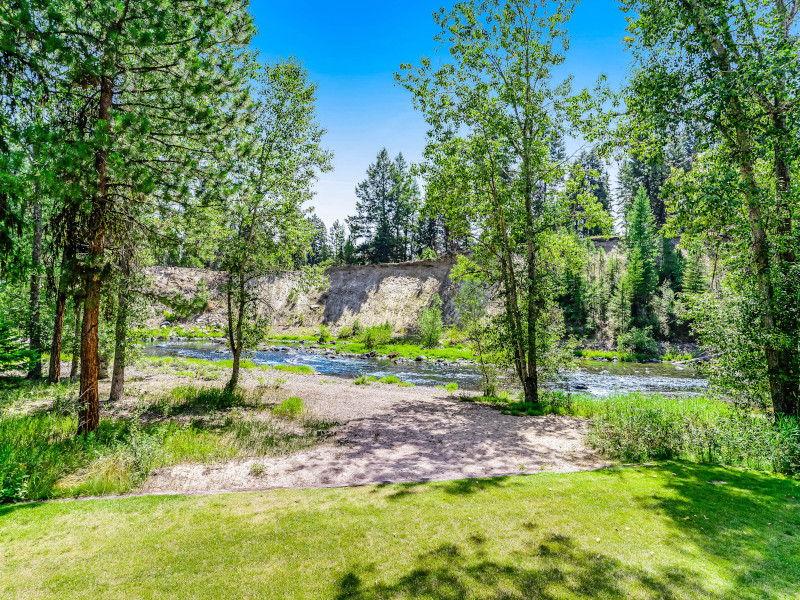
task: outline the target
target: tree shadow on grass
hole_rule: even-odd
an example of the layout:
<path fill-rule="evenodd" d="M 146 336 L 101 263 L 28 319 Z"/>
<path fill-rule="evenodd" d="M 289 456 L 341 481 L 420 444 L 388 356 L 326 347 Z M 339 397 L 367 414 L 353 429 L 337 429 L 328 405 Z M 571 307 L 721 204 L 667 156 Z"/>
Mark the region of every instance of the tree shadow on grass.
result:
<path fill-rule="evenodd" d="M 19 510 L 38 508 L 42 504 L 39 502 L 26 502 L 28 503 L 4 504 L 0 505 L 0 521 L 4 517 Z"/>
<path fill-rule="evenodd" d="M 634 498 L 643 508 L 660 512 L 670 519 L 674 533 L 669 543 L 677 545 L 690 541 L 703 553 L 737 566 L 731 589 L 764 588 L 791 598 L 800 593 L 800 482 L 764 473 L 734 468 L 673 462 L 661 464 L 653 470 L 659 477 L 669 477 L 669 488 L 675 493 L 655 493 Z M 743 597 L 775 597 L 767 594 L 756 596 L 738 596 Z"/>
<path fill-rule="evenodd" d="M 463 479 L 433 482 L 415 482 L 379 484 L 373 489 L 373 493 L 378 493 L 387 488 L 396 490 L 384 497 L 389 500 L 400 500 L 413 496 L 419 492 L 442 491 L 447 494 L 452 495 L 467 496 L 499 487 L 506 487 L 509 477 L 504 476 L 490 478 L 474 479 Z"/>
<path fill-rule="evenodd" d="M 529 553 L 515 552 L 502 561 L 488 560 L 482 548 L 486 540 L 468 538 L 469 543 L 464 547 L 448 544 L 418 556 L 414 567 L 391 584 L 375 581 L 372 567 L 352 568 L 337 581 L 337 600 L 364 600 L 402 598 L 429 598 L 439 600 L 459 600 L 467 597 L 547 600 L 566 597 L 623 599 L 631 597 L 632 590 L 639 597 L 675 600 L 686 598 L 703 598 L 707 600 L 723 600 L 723 596 L 704 586 L 700 574 L 674 568 L 659 572 L 624 564 L 618 559 L 581 548 L 568 536 L 551 534 L 542 543 L 530 545 Z M 534 562 L 537 566 L 522 566 Z"/>

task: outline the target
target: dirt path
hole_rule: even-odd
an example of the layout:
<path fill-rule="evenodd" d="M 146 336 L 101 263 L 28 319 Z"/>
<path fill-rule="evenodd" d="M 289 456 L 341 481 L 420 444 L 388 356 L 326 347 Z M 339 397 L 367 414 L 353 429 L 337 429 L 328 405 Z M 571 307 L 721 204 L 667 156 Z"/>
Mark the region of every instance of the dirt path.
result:
<path fill-rule="evenodd" d="M 460 401 L 441 389 L 419 387 L 407 388 L 375 383 L 369 386 L 355 386 L 350 382 L 317 376 L 289 375 L 283 388 L 289 396 L 300 396 L 315 414 L 340 423 L 335 437 L 317 447 L 291 455 L 209 465 L 182 465 L 155 470 L 139 491 L 150 493 L 226 491 L 258 489 L 324 487 L 513 475 L 546 471 L 568 472 L 602 467 L 610 464 L 583 443 L 587 425 L 584 420 L 564 416 L 516 417 L 502 414 L 491 407 Z"/>

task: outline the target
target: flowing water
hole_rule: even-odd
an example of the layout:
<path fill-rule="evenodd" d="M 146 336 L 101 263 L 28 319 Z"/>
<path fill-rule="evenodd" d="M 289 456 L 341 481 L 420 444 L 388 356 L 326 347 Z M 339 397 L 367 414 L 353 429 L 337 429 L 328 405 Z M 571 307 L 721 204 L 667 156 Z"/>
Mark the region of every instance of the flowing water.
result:
<path fill-rule="evenodd" d="M 298 345 L 289 345 L 270 350 L 249 352 L 246 359 L 262 365 L 308 365 L 321 374 L 354 379 L 362 375 L 381 377 L 392 374 L 404 381 L 424 386 L 444 385 L 456 382 L 461 390 L 480 390 L 481 374 L 477 364 L 445 364 L 425 361 L 419 362 L 412 361 L 396 362 L 385 359 L 368 359 L 320 354 Z M 682 366 L 669 363 L 617 363 L 585 360 L 580 362 L 578 370 L 565 374 L 562 380 L 552 385 L 555 389 L 585 392 L 597 396 L 604 396 L 617 392 L 643 391 L 685 395 L 701 393 L 707 387 L 707 381 L 690 366 Z M 164 342 L 144 347 L 144 354 L 150 356 L 177 356 L 219 361 L 232 359 L 232 354 L 219 344 L 192 341 L 188 342 Z M 513 386 L 513 378 L 508 377 L 508 387 Z"/>

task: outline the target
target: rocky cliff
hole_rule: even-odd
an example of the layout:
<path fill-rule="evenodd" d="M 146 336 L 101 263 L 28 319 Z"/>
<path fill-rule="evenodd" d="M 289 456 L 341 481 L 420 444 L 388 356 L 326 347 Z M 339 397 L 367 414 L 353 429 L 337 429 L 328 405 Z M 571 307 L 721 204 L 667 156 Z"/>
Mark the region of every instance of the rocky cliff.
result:
<path fill-rule="evenodd" d="M 394 264 L 334 267 L 325 271 L 330 285 L 325 289 L 316 289 L 304 294 L 297 294 L 298 273 L 290 273 L 264 278 L 254 284 L 258 292 L 261 312 L 271 314 L 275 327 L 283 328 L 324 324 L 337 327 L 350 325 L 357 316 L 365 326 L 389 321 L 395 330 L 413 330 L 421 310 L 429 305 L 437 292 L 443 301 L 443 314 L 447 322 L 452 322 L 455 315 L 453 300 L 456 290 L 448 275 L 456 259 L 444 256 L 437 259 Z M 186 298 L 193 298 L 203 286 L 208 290 L 209 310 L 184 321 L 191 325 L 223 326 L 226 322 L 225 304 L 221 289 L 224 279 L 222 273 L 210 270 L 172 267 L 153 267 L 148 272 L 155 290 L 159 295 L 179 294 Z M 148 320 L 148 326 L 157 326 L 163 321 L 165 306 L 155 306 Z"/>

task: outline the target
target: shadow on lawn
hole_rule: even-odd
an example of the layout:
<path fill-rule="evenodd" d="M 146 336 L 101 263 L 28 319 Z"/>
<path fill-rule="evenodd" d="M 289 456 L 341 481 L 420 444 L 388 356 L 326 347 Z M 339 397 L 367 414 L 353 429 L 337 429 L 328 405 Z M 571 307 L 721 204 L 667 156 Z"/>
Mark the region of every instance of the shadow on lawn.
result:
<path fill-rule="evenodd" d="M 509 477 L 500 476 L 491 478 L 477 479 L 461 479 L 448 481 L 430 482 L 410 482 L 395 484 L 382 484 L 375 486 L 372 493 L 378 493 L 388 487 L 397 490 L 385 496 L 388 500 L 400 500 L 422 491 L 427 492 L 438 490 L 450 495 L 468 496 L 483 491 L 499 487 L 505 487 Z"/>
<path fill-rule="evenodd" d="M 688 566 L 649 564 L 647 555 L 634 564 L 581 546 L 572 537 L 551 533 L 541 538 L 541 526 L 530 522 L 522 523 L 518 534 L 525 550 L 513 552 L 499 560 L 490 559 L 485 548 L 489 539 L 474 535 L 461 541 L 461 545 L 445 544 L 433 551 L 419 555 L 410 570 L 390 583 L 377 581 L 376 569 L 365 564 L 352 568 L 337 580 L 337 598 L 361 600 L 422 597 L 443 600 L 477 597 L 517 599 L 598 598 L 622 599 L 636 597 L 675 600 L 689 598 L 716 600 L 794 597 L 800 577 L 800 487 L 798 482 L 743 470 L 677 463 L 637 468 L 670 480 L 666 488 L 660 486 L 653 495 L 634 495 L 632 499 L 645 509 L 667 517 L 673 533 L 663 543 L 682 554 L 695 554 L 707 564 L 730 565 L 723 590 L 709 583 L 702 564 Z M 468 480 L 438 484 L 435 488 L 466 494 L 503 484 L 503 477 L 489 480 Z M 406 484 L 390 497 L 397 499 L 417 492 L 414 484 Z M 603 471 L 611 478 L 625 477 L 626 468 Z M 434 490 L 430 485 L 418 493 Z"/>
<path fill-rule="evenodd" d="M 470 597 L 546 600 L 565 597 L 608 598 L 628 598 L 632 590 L 644 590 L 644 597 L 668 600 L 701 597 L 707 600 L 724 600 L 722 596 L 704 587 L 700 574 L 676 570 L 656 574 L 647 570 L 624 564 L 617 559 L 580 548 L 567 536 L 551 534 L 543 543 L 531 546 L 528 553 L 514 553 L 504 562 L 487 560 L 481 548 L 487 540 L 471 538 L 467 549 L 452 545 L 444 545 L 433 551 L 419 556 L 416 567 L 392 584 L 372 583 L 369 570 L 347 572 L 338 582 L 337 599 L 370 600 L 380 598 L 409 598 L 422 597 L 443 600 L 455 600 Z M 521 560 L 528 561 L 538 558 L 539 566 L 532 568 L 519 567 Z"/>
<path fill-rule="evenodd" d="M 640 496 L 635 499 L 644 508 L 661 512 L 671 520 L 674 532 L 668 543 L 684 546 L 688 538 L 701 553 L 736 564 L 736 571 L 731 573 L 731 589 L 738 591 L 743 587 L 768 589 L 781 597 L 795 597 L 798 592 L 800 577 L 800 482 L 778 478 L 773 475 L 740 469 L 705 465 L 701 467 L 686 463 L 667 463 L 658 467 L 659 475 L 669 476 L 674 494 Z M 752 597 L 775 597 L 763 594 L 756 596 L 751 592 Z M 739 595 L 743 599 L 751 596 Z"/>

